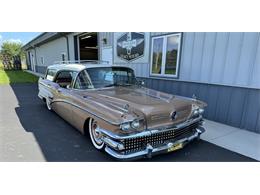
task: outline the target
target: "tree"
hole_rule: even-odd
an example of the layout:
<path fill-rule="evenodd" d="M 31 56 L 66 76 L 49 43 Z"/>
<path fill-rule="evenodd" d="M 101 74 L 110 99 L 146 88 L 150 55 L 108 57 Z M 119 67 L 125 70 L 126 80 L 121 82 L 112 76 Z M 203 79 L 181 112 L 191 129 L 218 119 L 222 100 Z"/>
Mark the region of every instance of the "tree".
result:
<path fill-rule="evenodd" d="M 14 68 L 13 65 L 14 59 L 20 59 L 25 57 L 24 51 L 22 49 L 22 43 L 16 42 L 6 41 L 2 43 L 1 48 L 0 54 L 1 60 L 2 60 L 5 67 L 5 68 L 9 69 Z"/>

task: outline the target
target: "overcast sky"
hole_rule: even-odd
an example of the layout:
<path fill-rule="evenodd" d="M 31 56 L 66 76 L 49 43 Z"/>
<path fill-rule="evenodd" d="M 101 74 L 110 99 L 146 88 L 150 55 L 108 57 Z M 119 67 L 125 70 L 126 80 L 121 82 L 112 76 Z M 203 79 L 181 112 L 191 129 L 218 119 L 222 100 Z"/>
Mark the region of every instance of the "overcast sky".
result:
<path fill-rule="evenodd" d="M 0 32 L 0 46 L 2 42 L 5 41 L 22 42 L 20 43 L 25 44 L 27 43 L 34 38 L 40 34 L 42 33 L 40 32 Z"/>

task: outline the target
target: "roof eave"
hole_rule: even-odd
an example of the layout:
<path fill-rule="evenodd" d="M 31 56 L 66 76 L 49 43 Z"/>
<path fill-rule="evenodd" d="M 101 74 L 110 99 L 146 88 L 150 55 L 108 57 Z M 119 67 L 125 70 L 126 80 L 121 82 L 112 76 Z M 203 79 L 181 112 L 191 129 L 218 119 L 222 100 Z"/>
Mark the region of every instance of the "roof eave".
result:
<path fill-rule="evenodd" d="M 43 33 L 42 33 L 38 36 L 33 39 L 22 47 L 23 50 L 26 50 L 34 48 L 39 46 L 48 42 L 64 36 L 65 36 L 71 32 L 64 32 L 66 33 L 60 32 L 45 32 Z M 45 36 L 47 37 L 44 37 Z"/>

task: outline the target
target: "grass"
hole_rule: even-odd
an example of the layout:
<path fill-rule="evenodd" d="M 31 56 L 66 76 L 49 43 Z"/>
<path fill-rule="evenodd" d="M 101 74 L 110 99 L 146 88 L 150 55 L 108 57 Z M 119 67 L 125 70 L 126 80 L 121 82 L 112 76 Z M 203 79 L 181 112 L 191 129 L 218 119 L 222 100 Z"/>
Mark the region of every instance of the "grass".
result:
<path fill-rule="evenodd" d="M 38 81 L 38 77 L 35 76 L 31 74 L 26 72 L 23 70 L 16 70 L 18 71 L 10 70 L 4 70 L 2 65 L 0 61 L 0 85 L 3 84 L 21 83 L 34 83 Z"/>

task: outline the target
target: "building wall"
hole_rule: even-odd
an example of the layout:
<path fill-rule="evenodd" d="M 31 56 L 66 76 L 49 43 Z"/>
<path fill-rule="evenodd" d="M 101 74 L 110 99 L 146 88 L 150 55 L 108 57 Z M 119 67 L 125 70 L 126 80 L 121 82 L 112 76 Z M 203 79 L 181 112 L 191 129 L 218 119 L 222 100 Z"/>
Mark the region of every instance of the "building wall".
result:
<path fill-rule="evenodd" d="M 150 61 L 144 64 L 128 63 L 121 64 L 130 67 L 134 69 L 138 78 L 144 80 L 147 87 L 174 94 L 191 97 L 195 94 L 200 99 L 206 102 L 208 105 L 205 112 L 205 117 L 209 119 L 252 131 L 260 133 L 260 75 L 260 47 L 260 43 L 259 39 L 260 33 L 183 33 L 182 42 L 182 47 L 178 79 L 173 79 L 150 76 Z M 151 33 L 151 37 L 171 33 L 162 33 Z"/>
<path fill-rule="evenodd" d="M 47 67 L 48 66 L 54 64 L 55 61 L 61 61 L 62 59 L 62 53 L 66 54 L 65 55 L 65 60 L 68 60 L 67 47 L 66 37 L 62 37 L 52 41 L 29 50 L 27 50 L 33 53 L 35 57 L 36 69 L 37 72 L 44 73 Z M 43 64 L 41 58 L 41 57 L 43 57 Z"/>
<path fill-rule="evenodd" d="M 183 33 L 182 48 L 180 61 L 179 78 L 174 80 L 180 81 L 184 81 L 232 86 L 260 89 L 260 40 L 259 42 L 260 33 L 199 33 Z M 123 64 L 135 69 L 137 76 L 142 77 L 150 78 L 150 61 L 145 64 L 134 64 L 136 63 Z M 151 36 L 157 36 L 170 33 L 151 33 Z"/>
<path fill-rule="evenodd" d="M 99 48 L 100 56 L 100 60 L 102 61 L 106 61 L 110 64 L 114 63 L 113 62 L 113 47 L 112 49 L 113 41 L 113 33 L 111 32 L 100 32 L 99 35 L 99 42 L 100 50 Z"/>
<path fill-rule="evenodd" d="M 36 48 L 37 56 L 37 62 L 38 66 L 48 66 L 54 64 L 55 61 L 61 61 L 62 59 L 62 54 L 65 54 L 65 60 L 68 60 L 67 47 L 66 38 L 64 37 L 62 37 L 60 38 Z M 44 58 L 44 64 L 41 64 L 40 59 L 41 56 L 45 57 Z"/>

